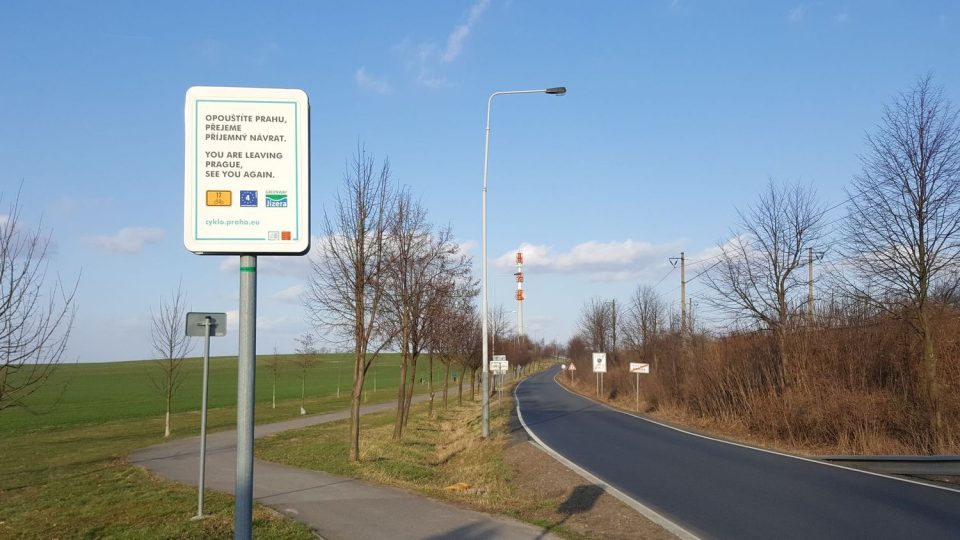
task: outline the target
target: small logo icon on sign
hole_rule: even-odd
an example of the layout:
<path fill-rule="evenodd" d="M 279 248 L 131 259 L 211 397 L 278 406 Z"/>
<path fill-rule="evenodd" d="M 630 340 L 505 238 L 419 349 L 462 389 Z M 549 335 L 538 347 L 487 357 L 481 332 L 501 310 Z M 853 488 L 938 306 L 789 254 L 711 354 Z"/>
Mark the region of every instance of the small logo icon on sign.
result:
<path fill-rule="evenodd" d="M 231 191 L 213 190 L 208 190 L 206 193 L 206 206 L 231 206 Z"/>
<path fill-rule="evenodd" d="M 258 207 L 258 196 L 257 191 L 253 190 L 252 191 L 244 190 L 240 190 L 240 207 Z"/>
<path fill-rule="evenodd" d="M 288 197 L 286 191 L 267 191 L 265 195 L 265 206 L 267 207 L 284 208 L 288 206 Z"/>
<path fill-rule="evenodd" d="M 281 234 L 281 240 L 285 240 L 286 241 L 291 240 L 291 236 L 292 236 L 290 231 L 282 231 Z"/>
<path fill-rule="evenodd" d="M 268 240 L 271 241 L 275 241 L 279 240 L 280 236 L 280 232 L 278 231 L 268 231 Z"/>

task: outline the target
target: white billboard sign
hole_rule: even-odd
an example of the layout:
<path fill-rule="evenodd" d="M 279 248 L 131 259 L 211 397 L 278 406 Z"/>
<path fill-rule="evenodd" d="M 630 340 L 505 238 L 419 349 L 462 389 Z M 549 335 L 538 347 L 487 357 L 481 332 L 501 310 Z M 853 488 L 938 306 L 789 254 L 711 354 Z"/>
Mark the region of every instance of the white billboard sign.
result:
<path fill-rule="evenodd" d="M 593 372 L 598 373 L 606 373 L 606 353 L 600 352 L 596 352 L 592 354 L 593 360 Z"/>
<path fill-rule="evenodd" d="M 631 362 L 629 365 L 629 369 L 630 373 L 647 374 L 649 373 L 649 364 L 645 363 L 639 363 Z"/>
<path fill-rule="evenodd" d="M 504 374 L 508 371 L 509 367 L 508 362 L 505 355 L 494 355 L 489 364 L 490 371 L 495 374 Z"/>
<path fill-rule="evenodd" d="M 200 254 L 299 255 L 308 251 L 310 239 L 309 218 L 309 107 L 307 95 L 300 89 L 287 89 L 209 87 L 192 87 L 186 92 L 185 121 L 184 245 L 188 250 Z"/>

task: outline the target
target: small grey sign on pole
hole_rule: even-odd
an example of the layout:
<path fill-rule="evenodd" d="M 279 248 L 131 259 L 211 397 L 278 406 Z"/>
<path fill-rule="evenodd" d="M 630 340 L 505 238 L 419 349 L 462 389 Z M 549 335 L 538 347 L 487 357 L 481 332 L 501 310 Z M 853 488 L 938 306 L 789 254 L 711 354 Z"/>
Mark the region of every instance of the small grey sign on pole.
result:
<path fill-rule="evenodd" d="M 226 335 L 226 328 L 227 322 L 226 313 L 189 312 L 186 318 L 186 335 L 190 337 L 207 337 L 206 322 L 209 317 L 211 330 L 210 335 L 216 337 L 221 337 Z"/>
<path fill-rule="evenodd" d="M 226 313 L 216 313 L 188 312 L 186 319 L 186 333 L 187 337 L 204 336 L 204 342 L 201 418 L 200 455 L 198 491 L 198 514 L 192 519 L 197 520 L 204 518 L 203 510 L 205 482 L 206 430 L 209 363 L 209 352 L 210 336 L 220 337 L 226 335 L 226 328 L 227 324 Z"/>

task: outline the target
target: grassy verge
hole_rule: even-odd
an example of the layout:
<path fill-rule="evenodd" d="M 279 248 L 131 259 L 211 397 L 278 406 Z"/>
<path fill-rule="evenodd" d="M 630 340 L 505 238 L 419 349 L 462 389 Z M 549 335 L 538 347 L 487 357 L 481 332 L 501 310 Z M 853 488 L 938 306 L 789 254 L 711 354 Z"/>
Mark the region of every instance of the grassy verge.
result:
<path fill-rule="evenodd" d="M 481 415 L 480 402 L 465 401 L 461 407 L 452 403 L 446 410 L 436 404 L 432 418 L 428 416 L 426 403 L 413 408 L 403 441 L 392 441 L 394 412 L 369 415 L 362 418 L 361 462 L 353 464 L 347 460 L 346 422 L 336 422 L 278 434 L 257 442 L 257 458 L 403 488 L 465 507 L 486 512 L 507 515 L 549 529 L 554 533 L 573 538 L 582 538 L 577 534 L 543 518 L 545 509 L 554 509 L 564 501 L 563 494 L 546 498 L 534 496 L 512 477 L 516 472 L 505 462 L 504 455 L 509 441 L 508 422 L 512 401 L 506 388 L 503 402 L 499 407 L 496 398 L 491 402 L 490 436 L 485 442 L 479 439 Z"/>
<path fill-rule="evenodd" d="M 212 517 L 197 523 L 188 520 L 196 511 L 196 489 L 159 479 L 125 461 L 125 456 L 137 449 L 162 442 L 162 418 L 153 417 L 130 420 L 117 420 L 79 426 L 59 426 L 5 434 L 0 441 L 0 538 L 227 538 L 232 535 L 233 497 L 208 491 L 205 509 Z M 254 535 L 258 538 L 314 538 L 309 529 L 259 505 L 254 514 Z M 276 410 L 267 403 L 258 404 L 256 414 L 258 424 L 295 417 L 300 404 L 299 399 L 278 402 Z M 199 411 L 191 411 L 173 415 L 174 436 L 196 435 L 199 423 Z M 224 407 L 209 410 L 208 424 L 211 431 L 234 428 L 236 415 L 234 407 Z M 346 395 L 338 399 L 333 396 L 308 400 L 306 406 L 312 414 L 347 408 Z M 370 403 L 389 400 L 396 392 L 383 390 L 368 396 Z"/>

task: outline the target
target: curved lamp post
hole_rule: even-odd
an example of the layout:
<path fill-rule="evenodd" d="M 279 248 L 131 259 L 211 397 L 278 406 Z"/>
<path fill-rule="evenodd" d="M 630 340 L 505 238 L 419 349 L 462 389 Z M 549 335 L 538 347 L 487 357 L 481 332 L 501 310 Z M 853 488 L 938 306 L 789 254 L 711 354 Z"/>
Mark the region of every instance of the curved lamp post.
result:
<path fill-rule="evenodd" d="M 482 197 L 482 333 L 482 436 L 485 440 L 489 435 L 489 388 L 488 323 L 487 272 L 487 215 L 486 208 L 487 180 L 490 133 L 490 117 L 492 101 L 495 96 L 510 94 L 535 94 L 540 93 L 560 96 L 566 93 L 566 87 L 555 87 L 546 89 L 528 90 L 500 91 L 492 93 L 488 99 L 486 120 L 484 162 Z"/>

